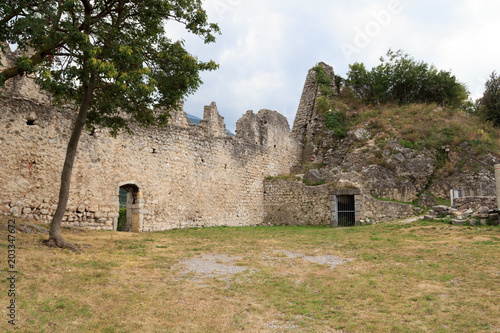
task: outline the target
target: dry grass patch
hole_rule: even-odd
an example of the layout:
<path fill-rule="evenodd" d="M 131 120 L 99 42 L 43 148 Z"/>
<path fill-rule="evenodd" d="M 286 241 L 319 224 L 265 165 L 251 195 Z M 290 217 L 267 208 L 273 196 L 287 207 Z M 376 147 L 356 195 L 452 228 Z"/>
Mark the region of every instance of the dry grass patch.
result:
<path fill-rule="evenodd" d="M 297 331 L 304 332 L 412 331 L 435 332 L 464 331 L 487 332 L 500 330 L 499 308 L 500 300 L 500 265 L 499 261 L 500 227 L 456 227 L 438 223 L 416 222 L 409 224 L 384 224 L 351 228 L 292 227 L 221 228 L 178 230 L 149 234 L 137 234 L 97 231 L 64 231 L 63 235 L 68 241 L 91 246 L 78 253 L 44 247 L 40 241 L 48 236 L 16 234 L 18 281 L 18 332 L 137 332 L 232 332 L 236 331 L 269 332 Z M 220 255 L 220 264 L 249 268 L 232 274 L 208 276 L 194 272 L 184 274 L 183 261 Z M 303 256 L 333 256 L 351 260 L 333 268 L 328 265 L 306 261 Z M 1 329 L 9 329 L 6 320 L 7 295 L 3 291 L 0 299 Z M 6 254 L 7 229 L 0 228 L 0 250 Z M 7 291 L 6 269 L 0 287 Z M 290 258 L 287 253 L 301 254 L 296 258 Z"/>

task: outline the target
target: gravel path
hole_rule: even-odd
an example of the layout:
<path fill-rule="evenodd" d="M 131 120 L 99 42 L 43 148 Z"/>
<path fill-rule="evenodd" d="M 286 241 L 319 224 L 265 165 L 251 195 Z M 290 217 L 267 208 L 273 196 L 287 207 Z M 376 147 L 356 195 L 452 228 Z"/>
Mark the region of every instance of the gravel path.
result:
<path fill-rule="evenodd" d="M 331 255 L 315 256 L 308 256 L 304 254 L 300 253 L 293 252 L 285 250 L 277 250 L 273 252 L 282 252 L 290 258 L 301 258 L 307 261 L 320 264 L 324 264 L 328 265 L 333 269 L 339 265 L 343 264 L 347 261 L 350 261 L 354 259 L 345 259 Z"/>
<path fill-rule="evenodd" d="M 232 275 L 243 272 L 249 268 L 245 266 L 235 266 L 233 262 L 236 259 L 240 259 L 243 257 L 230 257 L 226 255 L 212 254 L 204 254 L 200 257 L 190 259 L 186 259 L 180 262 L 179 265 L 183 266 L 182 274 L 185 275 L 193 272 L 204 277 L 214 277 L 228 275 Z"/>
<path fill-rule="evenodd" d="M 232 257 L 222 254 L 204 254 L 200 257 L 181 260 L 174 268 L 182 267 L 181 274 L 184 275 L 194 274 L 194 279 L 199 280 L 204 278 L 217 277 L 221 277 L 227 280 L 230 276 L 247 271 L 252 272 L 254 271 L 248 267 L 235 264 L 233 261 L 244 258 L 236 256 Z M 284 250 L 274 250 L 274 253 L 281 253 L 292 259 L 298 258 L 315 263 L 329 265 L 332 269 L 344 263 L 354 259 L 345 259 L 331 255 L 315 256 L 309 256 L 301 253 Z M 270 257 L 271 260 L 282 259 L 284 257 Z"/>

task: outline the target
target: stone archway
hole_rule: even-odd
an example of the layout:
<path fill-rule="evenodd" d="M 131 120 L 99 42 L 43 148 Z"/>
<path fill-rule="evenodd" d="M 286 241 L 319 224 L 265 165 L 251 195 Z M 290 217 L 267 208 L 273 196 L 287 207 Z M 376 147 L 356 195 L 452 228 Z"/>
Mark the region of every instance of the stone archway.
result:
<path fill-rule="evenodd" d="M 125 202 L 123 206 L 120 205 L 120 198 L 118 207 L 124 207 L 126 208 L 126 223 L 119 225 L 118 218 L 114 221 L 114 231 L 135 232 L 141 232 L 143 228 L 143 209 L 144 205 L 143 192 L 140 186 L 136 182 L 131 181 L 127 182 L 123 182 L 118 184 L 117 195 L 119 199 L 121 193 L 126 192 L 126 198 Z"/>

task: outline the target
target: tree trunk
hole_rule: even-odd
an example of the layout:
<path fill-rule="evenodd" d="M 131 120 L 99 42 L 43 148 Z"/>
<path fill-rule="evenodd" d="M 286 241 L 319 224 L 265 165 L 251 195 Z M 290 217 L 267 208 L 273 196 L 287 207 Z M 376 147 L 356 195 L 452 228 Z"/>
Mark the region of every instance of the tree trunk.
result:
<path fill-rule="evenodd" d="M 61 235 L 61 227 L 62 219 L 66 210 L 67 204 L 69 197 L 69 192 L 72 173 L 74 162 L 77 152 L 78 143 L 85 125 L 87 113 L 90 106 L 91 99 L 93 92 L 93 86 L 85 85 L 83 94 L 79 110 L 68 145 L 64 164 L 61 176 L 61 180 L 58 205 L 50 225 L 49 238 L 46 242 L 46 245 L 53 247 L 70 248 L 77 249 L 75 245 L 64 241 Z"/>

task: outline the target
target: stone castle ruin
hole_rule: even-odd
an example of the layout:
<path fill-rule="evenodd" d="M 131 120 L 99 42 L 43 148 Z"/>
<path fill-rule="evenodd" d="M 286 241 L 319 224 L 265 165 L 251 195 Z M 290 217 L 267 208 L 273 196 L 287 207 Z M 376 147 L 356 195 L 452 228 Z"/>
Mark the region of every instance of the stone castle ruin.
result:
<path fill-rule="evenodd" d="M 375 200 L 361 182 L 350 179 L 336 179 L 334 185 L 307 186 L 301 182 L 276 179 L 278 175 L 287 175 L 305 160 L 315 162 L 315 146 L 310 144 L 321 123 L 315 109 L 315 102 L 318 92 L 313 70 L 309 70 L 292 132 L 285 117 L 275 111 L 261 110 L 257 113 L 249 111 L 238 120 L 235 137 L 227 134 L 223 118 L 219 115 L 215 102 L 205 107 L 203 119 L 199 125 L 191 123 L 183 111 L 173 112 L 169 125 L 163 128 L 135 129 L 134 135 L 121 134 L 114 138 L 104 131 L 83 134 L 79 144 L 77 157 L 73 171 L 68 207 L 63 220 L 63 226 L 75 226 L 103 230 L 117 230 L 120 190 L 127 191 L 127 229 L 136 232 L 148 232 L 189 227 L 320 224 L 341 225 L 346 218 L 354 224 L 372 219 L 385 220 L 415 215 L 414 206 Z M 21 77 L 8 82 L 0 97 L 0 182 L 2 189 L 0 196 L 0 213 L 49 222 L 56 209 L 61 171 L 73 121 L 76 113 L 69 107 L 56 108 L 29 77 Z M 8 66 L 13 58 L 8 52 L 1 61 Z M 333 68 L 322 63 L 328 74 L 333 75 Z"/>
<path fill-rule="evenodd" d="M 63 226 L 76 226 L 116 231 L 119 206 L 118 196 L 120 188 L 127 191 L 127 216 L 133 231 L 142 232 L 191 227 L 256 225 L 262 223 L 264 216 L 263 180 L 267 175 L 286 174 L 297 161 L 299 147 L 292 136 L 286 118 L 274 111 L 262 110 L 256 114 L 249 110 L 238 122 L 235 138 L 227 134 L 223 118 L 218 113 L 216 104 L 212 103 L 204 108 L 204 117 L 200 125 L 191 124 L 184 112 L 180 111 L 173 114 L 168 126 L 164 128 L 137 129 L 134 135 L 122 134 L 115 138 L 98 130 L 92 134 L 84 133 L 80 141 L 72 177 L 71 191 Z M 67 143 L 75 114 L 70 107 L 57 108 L 51 105 L 48 99 L 29 78 L 22 77 L 10 83 L 0 97 L 0 144 L 2 151 L 0 158 L 0 179 L 2 190 L 0 197 L 0 212 L 50 222 L 56 208 L 60 178 Z"/>
<path fill-rule="evenodd" d="M 287 173 L 295 163 L 299 152 L 297 142 L 291 137 L 287 119 L 274 111 L 262 110 L 256 114 L 249 110 L 238 122 L 235 139 L 228 135 L 222 117 L 218 114 L 216 104 L 212 103 L 204 109 L 204 118 L 200 125 L 191 124 L 183 112 L 174 115 L 166 128 L 145 130 L 138 129 L 135 135 L 122 134 L 114 138 L 103 132 L 82 135 L 73 173 L 69 203 L 62 226 L 77 226 L 116 231 L 119 205 L 118 196 L 120 187 L 128 192 L 127 209 L 133 231 L 154 231 L 178 228 L 226 225 L 231 226 L 256 225 L 263 221 L 263 180 L 266 176 Z M 0 210 L 4 213 L 49 222 L 56 208 L 60 175 L 74 114 L 70 108 L 57 108 L 22 95 L 0 96 L 0 144 L 2 148 L 0 175 L 3 190 L 0 196 Z"/>

